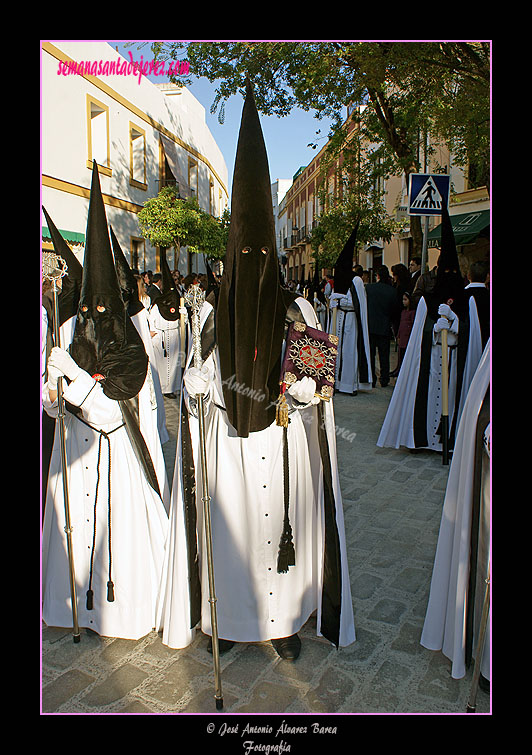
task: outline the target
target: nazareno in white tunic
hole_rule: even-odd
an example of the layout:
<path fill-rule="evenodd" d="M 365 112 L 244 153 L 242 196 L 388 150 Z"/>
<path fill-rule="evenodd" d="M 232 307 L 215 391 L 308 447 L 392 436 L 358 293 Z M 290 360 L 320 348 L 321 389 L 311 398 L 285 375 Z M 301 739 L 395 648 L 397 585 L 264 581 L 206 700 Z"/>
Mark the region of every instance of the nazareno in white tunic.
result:
<path fill-rule="evenodd" d="M 161 316 L 156 302 L 149 311 L 149 326 L 151 331 L 155 331 L 152 341 L 155 360 L 161 388 L 163 394 L 169 394 L 180 390 L 182 370 L 181 363 L 181 351 L 180 320 L 168 321 Z"/>
<path fill-rule="evenodd" d="M 421 639 L 421 645 L 432 650 L 440 650 L 452 661 L 451 674 L 452 678 L 462 678 L 465 674 L 466 616 L 469 600 L 468 588 L 469 584 L 473 500 L 473 472 L 475 461 L 475 433 L 480 410 L 490 383 L 490 347 L 488 342 L 468 393 L 457 434 L 456 443 L 450 467 L 433 569 L 429 599 Z M 483 541 L 487 544 L 483 562 L 489 561 L 490 517 L 490 482 L 489 457 L 486 452 L 482 461 L 482 480 L 481 491 L 483 516 L 479 518 L 484 531 Z M 490 628 L 488 623 L 481 664 L 482 674 L 490 680 Z M 476 645 L 483 597 L 481 593 L 476 618 L 473 657 L 477 655 Z"/>
<path fill-rule="evenodd" d="M 148 483 L 133 450 L 123 422 L 118 402 L 105 397 L 101 385 L 84 371 L 64 389 L 65 400 L 82 409 L 86 424 L 67 411 L 65 419 L 66 453 L 68 469 L 69 496 L 79 627 L 92 629 L 100 635 L 137 640 L 151 631 L 156 625 L 156 602 L 162 567 L 168 520 L 165 504 L 169 505 L 169 491 L 152 402 L 153 392 L 148 378 L 139 394 L 140 425 L 156 471 L 163 501 Z M 69 571 L 66 544 L 59 429 L 56 422 L 56 434 L 50 466 L 43 527 L 42 560 L 43 619 L 48 626 L 72 627 Z M 52 416 L 57 416 L 57 401 L 51 404 L 46 383 L 43 389 L 43 407 Z M 111 533 L 111 569 L 115 600 L 107 602 L 107 582 L 109 578 L 109 537 Z M 91 611 L 86 608 L 86 594 L 89 584 L 92 557 L 92 587 L 95 605 Z M 62 343 L 69 343 L 68 333 L 72 331 L 72 319 L 62 327 Z M 109 452 L 111 459 L 110 475 L 111 501 L 111 531 L 108 506 Z M 101 435 L 100 430 L 108 434 L 108 439 Z"/>
<path fill-rule="evenodd" d="M 417 307 L 416 315 L 405 354 L 388 408 L 377 442 L 377 446 L 397 448 L 402 447 L 415 448 L 414 429 L 414 414 L 420 365 L 421 344 L 427 311 L 425 299 L 421 298 Z M 443 450 L 438 429 L 440 425 L 442 409 L 442 355 L 441 342 L 433 335 L 428 389 L 426 426 L 428 443 L 426 447 L 437 452 Z M 475 303 L 472 296 L 469 303 L 469 342 L 456 421 L 458 423 L 469 386 L 482 354 L 480 328 Z M 448 349 L 449 366 L 448 401 L 450 427 L 454 419 L 457 384 L 457 360 L 452 358 L 450 345 Z M 449 345 L 461 326 L 456 317 L 449 338 Z"/>
<path fill-rule="evenodd" d="M 363 280 L 358 276 L 354 276 L 353 282 L 359 303 L 361 323 L 361 333 L 359 333 L 357 315 L 354 310 L 351 291 L 348 291 L 345 297 L 339 302 L 336 325 L 336 334 L 339 338 L 341 352 L 338 357 L 336 365 L 336 389 L 342 392 L 351 393 L 359 390 L 372 391 L 372 381 L 366 295 Z M 363 340 L 362 347 L 365 353 L 368 367 L 368 382 L 360 382 L 359 366 L 358 343 L 360 336 Z"/>
<path fill-rule="evenodd" d="M 290 482 L 290 521 L 293 532 L 296 565 L 290 567 L 287 573 L 277 573 L 277 558 L 280 537 L 283 529 L 283 489 L 282 428 L 274 424 L 245 438 L 236 437 L 223 408 L 223 395 L 215 349 L 209 359 L 215 372 L 214 384 L 206 415 L 206 450 L 212 526 L 218 632 L 219 637 L 239 642 L 262 641 L 292 635 L 302 627 L 315 610 L 318 614 L 318 634 L 320 625 L 324 540 L 320 458 L 317 440 L 315 407 L 292 411 L 288 431 Z M 184 527 L 182 482 L 177 458 L 173 484 L 169 535 L 160 597 L 159 620 L 163 643 L 171 647 L 185 647 L 193 640 L 195 629 L 190 627 L 190 615 Z M 337 469 L 333 408 L 329 401 L 325 420 L 333 469 L 333 481 L 336 503 L 336 520 L 340 539 L 342 578 L 342 606 L 339 644 L 345 646 L 356 640 L 347 560 L 343 514 Z M 202 608 L 201 629 L 207 634 L 212 634 L 205 551 L 203 546 L 201 490 L 198 451 L 198 422 L 191 416 L 190 424 L 197 474 L 196 492 L 202 581 Z M 317 327 L 314 311 L 305 299 L 297 299 L 309 326 Z M 203 323 L 212 307 L 205 303 L 202 312 Z"/>

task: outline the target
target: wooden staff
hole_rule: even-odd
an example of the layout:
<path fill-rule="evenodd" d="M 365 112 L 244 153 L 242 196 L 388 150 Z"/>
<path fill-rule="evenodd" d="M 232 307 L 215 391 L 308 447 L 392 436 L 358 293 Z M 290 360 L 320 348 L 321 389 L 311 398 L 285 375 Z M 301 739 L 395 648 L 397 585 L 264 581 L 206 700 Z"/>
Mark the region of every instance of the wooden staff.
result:
<path fill-rule="evenodd" d="M 337 306 L 333 308 L 332 323 L 332 327 L 330 332 L 334 335 L 336 335 L 337 317 L 337 311 L 338 307 Z"/>
<path fill-rule="evenodd" d="M 442 450 L 442 461 L 443 465 L 449 465 L 449 450 L 448 446 L 449 434 L 449 411 L 448 402 L 449 382 L 448 359 L 448 331 L 444 328 L 441 332 L 442 366 L 442 405 L 441 428 Z"/>
<path fill-rule="evenodd" d="M 65 415 L 65 405 L 63 395 L 62 377 L 59 377 L 57 383 L 58 417 L 59 427 L 62 475 L 65 521 L 65 531 L 66 535 L 73 623 L 73 641 L 77 644 L 80 640 L 80 634 L 78 622 L 76 588 L 72 541 L 72 529 L 70 515 L 67 466 L 64 419 Z M 67 274 L 67 265 L 63 258 L 50 252 L 43 252 L 43 278 L 52 281 L 54 315 L 53 320 L 54 342 L 56 346 L 60 348 L 60 335 L 57 281 Z"/>
<path fill-rule="evenodd" d="M 210 511 L 210 497 L 208 491 L 208 484 L 206 450 L 203 394 L 196 394 L 200 442 L 200 458 L 202 481 L 202 497 L 204 517 L 209 590 L 209 600 L 211 612 L 212 644 L 215 684 L 216 709 L 223 709 L 223 700 L 221 680 L 217 620 L 214 569 L 212 549 L 212 537 Z M 194 367 L 202 369 L 200 311 L 205 300 L 205 293 L 199 284 L 192 284 L 187 290 L 184 303 L 192 309 L 192 320 L 191 324 Z"/>

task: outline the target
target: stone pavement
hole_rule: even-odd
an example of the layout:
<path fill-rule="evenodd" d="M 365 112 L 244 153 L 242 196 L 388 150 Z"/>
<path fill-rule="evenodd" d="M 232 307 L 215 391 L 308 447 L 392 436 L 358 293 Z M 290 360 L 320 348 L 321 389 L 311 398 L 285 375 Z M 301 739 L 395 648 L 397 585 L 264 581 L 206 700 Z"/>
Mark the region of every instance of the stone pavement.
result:
<path fill-rule="evenodd" d="M 376 448 L 376 442 L 394 385 L 383 388 L 378 385 L 372 392 L 350 396 L 337 394 L 334 400 L 338 450 L 357 641 L 338 651 L 315 633 L 316 621 L 312 617 L 301 631 L 302 652 L 295 664 L 280 660 L 270 643 L 238 644 L 221 658 L 224 714 L 464 714 L 471 684 L 472 668 L 462 680 L 451 679 L 449 660 L 440 653 L 424 649 L 419 642 L 425 613 L 448 471 L 438 453 Z M 138 641 L 100 637 L 83 629 L 80 643 L 73 644 L 71 630 L 43 626 L 42 648 L 42 713 L 133 714 L 215 713 L 212 657 L 207 651 L 207 638 L 198 631 L 195 641 L 185 650 L 170 650 L 155 631 Z M 163 447 L 169 471 L 173 475 L 177 400 L 165 398 L 170 441 Z M 477 714 L 490 713 L 490 697 L 480 689 L 477 695 Z"/>

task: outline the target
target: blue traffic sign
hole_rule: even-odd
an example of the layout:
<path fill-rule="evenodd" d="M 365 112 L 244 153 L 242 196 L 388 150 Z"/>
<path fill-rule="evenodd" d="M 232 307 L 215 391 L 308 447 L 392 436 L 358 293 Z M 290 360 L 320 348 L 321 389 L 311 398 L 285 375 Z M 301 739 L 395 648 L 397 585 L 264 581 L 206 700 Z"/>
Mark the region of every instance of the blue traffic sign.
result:
<path fill-rule="evenodd" d="M 408 214 L 413 215 L 441 215 L 443 202 L 448 206 L 450 187 L 450 176 L 447 174 L 410 174 L 409 179 L 409 195 Z"/>

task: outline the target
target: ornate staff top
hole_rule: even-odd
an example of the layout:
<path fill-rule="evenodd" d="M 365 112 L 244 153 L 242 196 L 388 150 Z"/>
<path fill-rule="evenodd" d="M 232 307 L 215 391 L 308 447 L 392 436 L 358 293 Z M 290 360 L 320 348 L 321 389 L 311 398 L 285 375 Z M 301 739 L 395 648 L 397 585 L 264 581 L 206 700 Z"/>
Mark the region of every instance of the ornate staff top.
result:
<path fill-rule="evenodd" d="M 200 311 L 205 301 L 205 292 L 199 284 L 191 284 L 185 293 L 184 298 L 184 304 L 192 309 L 191 327 L 192 331 L 192 337 L 194 357 L 194 366 L 200 369 L 202 365 L 201 350 Z"/>
<path fill-rule="evenodd" d="M 184 298 L 185 305 L 190 307 L 194 310 L 200 310 L 205 300 L 205 293 L 200 284 L 198 283 L 196 284 L 191 284 L 185 293 Z"/>
<path fill-rule="evenodd" d="M 42 273 L 44 279 L 55 282 L 63 277 L 67 274 L 68 267 L 66 261 L 61 256 L 51 252 L 43 252 L 42 259 Z"/>

